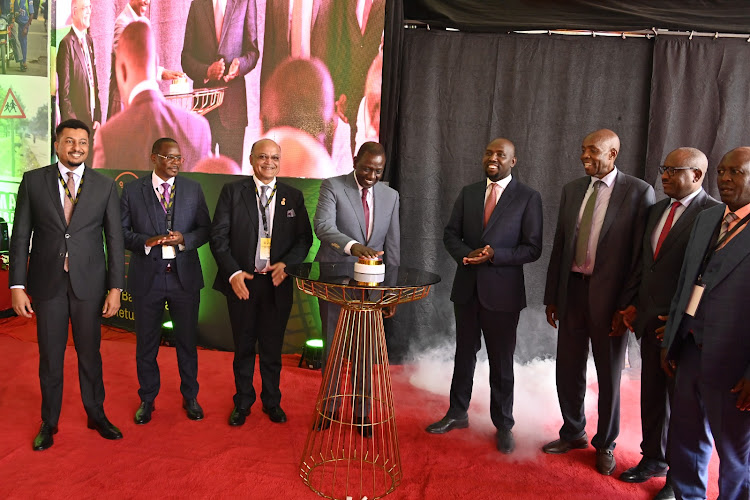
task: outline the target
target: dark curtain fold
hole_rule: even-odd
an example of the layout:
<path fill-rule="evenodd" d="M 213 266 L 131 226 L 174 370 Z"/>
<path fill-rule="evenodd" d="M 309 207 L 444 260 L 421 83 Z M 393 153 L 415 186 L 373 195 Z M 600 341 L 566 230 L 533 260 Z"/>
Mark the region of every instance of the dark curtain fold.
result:
<path fill-rule="evenodd" d="M 516 355 L 522 360 L 555 354 L 555 332 L 545 323 L 541 301 L 557 216 L 559 197 L 563 184 L 584 174 L 579 158 L 581 141 L 587 133 L 600 128 L 611 128 L 619 134 L 623 145 L 616 165 L 625 172 L 642 177 L 644 170 L 651 70 L 652 42 L 645 39 L 622 39 L 556 36 L 466 34 L 439 31 L 405 30 L 398 125 L 397 187 L 401 197 L 402 264 L 437 272 L 443 279 L 427 299 L 403 307 L 394 318 L 390 338 L 408 338 L 413 352 L 452 338 L 455 326 L 449 295 L 456 264 L 442 246 L 443 230 L 461 186 L 484 179 L 481 160 L 485 145 L 499 135 L 514 141 L 518 160 L 513 176 L 541 192 L 544 203 L 544 252 L 538 262 L 526 266 L 526 283 L 529 308 L 522 314 Z"/>
<path fill-rule="evenodd" d="M 398 149 L 398 109 L 401 79 L 401 57 L 404 37 L 403 20 L 403 0 L 387 0 L 385 10 L 384 53 L 382 77 L 380 141 L 386 149 L 386 167 L 383 180 L 397 184 L 395 163 L 397 159 L 396 153 Z"/>
<path fill-rule="evenodd" d="M 645 179 L 656 186 L 658 193 L 661 189 L 657 169 L 669 152 L 681 146 L 696 147 L 705 153 L 709 160 L 708 178 L 703 182 L 706 190 L 718 199 L 715 169 L 724 154 L 734 148 L 750 144 L 750 77 L 748 66 L 750 46 L 745 40 L 731 39 L 702 39 L 670 36 L 657 38 L 654 45 L 647 162 Z"/>

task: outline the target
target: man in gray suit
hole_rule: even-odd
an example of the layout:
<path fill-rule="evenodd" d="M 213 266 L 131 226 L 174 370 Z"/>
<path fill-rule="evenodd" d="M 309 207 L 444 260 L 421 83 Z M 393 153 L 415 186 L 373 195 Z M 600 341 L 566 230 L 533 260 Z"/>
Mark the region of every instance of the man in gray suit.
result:
<path fill-rule="evenodd" d="M 708 209 L 698 214 L 686 251 L 677 288 L 670 307 L 662 351 L 662 366 L 668 374 L 676 376 L 670 425 L 669 459 L 671 482 L 679 499 L 706 498 L 708 467 L 714 444 L 719 456 L 719 489 L 721 499 L 750 499 L 750 339 L 748 331 L 747 306 L 750 289 L 750 232 L 746 227 L 750 214 L 750 147 L 742 147 L 731 151 L 723 157 L 717 169 L 717 183 L 723 204 Z"/>
<path fill-rule="evenodd" d="M 558 439 L 542 447 L 545 453 L 558 454 L 589 447 L 585 428 L 584 399 L 586 387 L 586 368 L 590 341 L 596 366 L 599 389 L 597 433 L 591 441 L 596 450 L 596 467 L 601 474 L 610 475 L 616 466 L 613 450 L 619 430 L 620 397 L 619 388 L 627 340 L 621 318 L 617 312 L 631 304 L 636 291 L 625 288 L 626 281 L 637 269 L 647 212 L 654 200 L 654 192 L 650 185 L 618 170 L 614 164 L 620 148 L 619 137 L 610 130 L 604 129 L 592 133 L 584 138 L 580 157 L 587 175 L 563 186 L 555 237 L 547 275 L 544 300 L 548 323 L 555 328 L 560 320 L 557 351 L 556 374 L 558 397 L 564 422 Z M 610 329 L 614 318 L 620 319 L 616 329 Z"/>
<path fill-rule="evenodd" d="M 385 166 L 385 150 L 379 143 L 365 142 L 354 158 L 354 172 L 322 181 L 314 222 L 314 230 L 321 243 L 315 262 L 356 262 L 359 257 L 377 258 L 381 256 L 386 266 L 399 266 L 400 259 L 399 195 L 395 190 L 379 182 Z M 324 301 L 319 301 L 319 306 L 322 326 L 325 336 L 323 363 L 327 361 L 340 310 L 340 306 Z M 366 421 L 358 429 L 364 434 L 369 434 L 371 430 Z M 330 419 L 321 419 L 319 426 L 323 429 L 330 426 Z M 391 317 L 395 312 L 395 306 L 384 310 L 385 317 Z M 368 410 L 361 413 L 355 409 L 355 414 L 367 414 Z M 329 410 L 332 414 L 337 411 L 335 407 Z M 357 397 L 355 406 L 362 403 Z M 339 376 L 333 376 L 331 380 L 337 380 Z"/>
<path fill-rule="evenodd" d="M 665 323 L 661 318 L 668 314 L 670 303 L 675 292 L 687 244 L 694 221 L 700 212 L 719 203 L 702 189 L 708 165 L 707 157 L 697 149 L 684 147 L 671 152 L 660 169 L 664 193 L 669 197 L 651 206 L 642 243 L 642 267 L 632 280 L 639 289 L 637 299 L 623 311 L 625 325 L 634 331 L 637 338 L 641 339 L 642 372 L 641 381 L 642 458 L 638 465 L 623 472 L 619 480 L 632 483 L 641 483 L 653 477 L 661 477 L 667 474 L 667 433 L 670 415 L 669 400 L 673 390 L 673 383 L 662 370 L 660 361 L 661 341 L 656 330 Z M 669 479 L 655 499 L 662 500 L 675 497 Z"/>
<path fill-rule="evenodd" d="M 156 79 L 156 56 L 154 39 L 150 25 L 136 20 L 127 26 L 120 37 L 117 51 L 116 74 L 121 95 L 125 100 L 125 109 L 100 128 L 94 148 L 93 167 L 120 170 L 146 170 L 151 168 L 148 158 L 153 144 L 158 138 L 171 137 L 180 144 L 184 163 L 189 167 L 193 167 L 203 158 L 209 156 L 211 145 L 211 133 L 207 119 L 168 103 L 160 92 Z"/>
<path fill-rule="evenodd" d="M 59 162 L 55 164 L 26 172 L 19 187 L 10 250 L 10 267 L 9 282 L 14 312 L 29 319 L 36 309 L 40 362 L 39 373 L 42 396 L 42 424 L 32 446 L 34 450 L 43 450 L 52 446 L 62 405 L 64 360 L 70 320 L 78 360 L 81 395 L 88 418 L 88 427 L 97 430 L 105 439 L 120 439 L 123 435 L 106 417 L 103 410 L 104 390 L 100 350 L 101 330 L 101 317 L 112 317 L 120 308 L 120 294 L 124 284 L 123 236 L 120 221 L 119 199 L 114 181 L 85 166 L 88 150 L 90 129 L 81 120 L 65 120 L 57 127 L 55 147 Z M 34 310 L 28 296 L 27 292 L 34 298 Z"/>

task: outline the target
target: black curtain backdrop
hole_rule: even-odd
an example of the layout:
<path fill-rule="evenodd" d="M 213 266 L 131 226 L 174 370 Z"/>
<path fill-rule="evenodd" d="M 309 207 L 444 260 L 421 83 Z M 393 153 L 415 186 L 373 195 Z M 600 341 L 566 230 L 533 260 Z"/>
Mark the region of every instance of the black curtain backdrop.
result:
<path fill-rule="evenodd" d="M 486 143 L 500 135 L 515 142 L 518 161 L 512 175 L 542 193 L 545 219 L 544 252 L 540 260 L 526 267 L 526 282 L 529 307 L 522 313 L 516 354 L 521 361 L 554 354 L 555 332 L 544 320 L 542 296 L 562 185 L 584 174 L 579 158 L 583 135 L 599 128 L 611 128 L 619 134 L 623 145 L 616 166 L 629 174 L 644 177 L 653 43 L 645 39 L 557 36 L 471 34 L 420 30 L 405 30 L 403 51 L 396 168 L 401 202 L 402 264 L 439 273 L 443 280 L 426 300 L 400 308 L 391 330 L 391 344 L 408 343 L 413 353 L 452 338 L 455 326 L 449 294 L 456 265 L 443 248 L 442 233 L 461 186 L 484 179 L 481 160 Z"/>

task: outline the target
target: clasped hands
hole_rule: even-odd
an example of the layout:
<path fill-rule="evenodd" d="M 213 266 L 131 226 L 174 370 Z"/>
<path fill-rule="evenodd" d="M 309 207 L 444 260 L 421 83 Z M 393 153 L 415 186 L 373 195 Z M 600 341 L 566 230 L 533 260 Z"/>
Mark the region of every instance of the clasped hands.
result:
<path fill-rule="evenodd" d="M 225 82 L 231 81 L 239 75 L 239 59 L 234 58 L 231 63 L 228 70 L 226 70 L 226 65 L 224 57 L 213 63 L 208 67 L 206 79 L 210 81 L 213 80 L 218 81 L 222 80 Z"/>
<path fill-rule="evenodd" d="M 485 245 L 484 247 L 471 251 L 468 256 L 464 257 L 462 261 L 464 265 L 473 265 L 482 264 L 488 261 L 492 262 L 494 255 L 494 251 L 491 246 Z"/>
<path fill-rule="evenodd" d="M 254 279 L 254 274 L 244 271 L 240 271 L 230 279 L 230 283 L 235 294 L 240 300 L 248 300 L 250 296 L 249 291 L 244 281 Z M 287 275 L 285 272 L 286 264 L 282 262 L 279 262 L 269 265 L 271 272 L 273 285 L 278 286 L 286 279 Z"/>
<path fill-rule="evenodd" d="M 180 231 L 171 231 L 167 234 L 154 236 L 148 239 L 144 244 L 148 247 L 153 247 L 159 245 L 163 245 L 176 246 L 184 244 L 184 238 Z"/>

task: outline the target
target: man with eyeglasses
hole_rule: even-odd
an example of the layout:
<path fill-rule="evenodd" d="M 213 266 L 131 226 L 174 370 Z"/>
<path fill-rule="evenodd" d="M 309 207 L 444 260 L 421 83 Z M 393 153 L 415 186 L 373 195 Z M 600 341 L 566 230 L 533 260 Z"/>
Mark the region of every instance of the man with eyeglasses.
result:
<path fill-rule="evenodd" d="M 124 28 L 118 42 L 115 70 L 118 85 L 125 109 L 109 120 L 100 128 L 94 148 L 93 168 L 105 168 L 117 170 L 146 170 L 152 168 L 147 161 L 153 142 L 162 137 L 172 137 L 180 146 L 184 161 L 181 167 L 183 171 L 191 171 L 201 159 L 209 156 L 211 147 L 211 133 L 207 120 L 203 117 L 175 106 L 165 100 L 156 82 L 156 52 L 152 28 L 144 22 L 134 21 Z"/>
<path fill-rule="evenodd" d="M 750 499 L 750 338 L 747 313 L 750 292 L 750 233 L 747 224 L 750 217 L 750 147 L 741 147 L 726 153 L 717 167 L 717 182 L 722 204 L 703 211 L 697 217 L 688 243 L 675 295 L 671 303 L 662 349 L 662 366 L 675 382 L 670 425 L 669 460 L 671 481 L 678 499 L 706 498 L 709 462 L 715 445 L 720 460 L 718 484 L 721 499 Z"/>
<path fill-rule="evenodd" d="M 160 376 L 157 357 L 161 336 L 161 327 L 165 302 L 174 326 L 176 349 L 184 408 L 189 419 L 202 420 L 204 413 L 197 400 L 199 387 L 197 379 L 197 335 L 200 292 L 204 284 L 198 249 L 208 241 L 211 220 L 199 182 L 177 176 L 184 162 L 180 147 L 174 139 L 165 137 L 157 140 L 152 146 L 150 158 L 153 172 L 125 185 L 121 198 L 122 228 L 126 247 L 131 253 L 128 271 L 128 289 L 134 300 L 136 339 L 136 364 L 139 383 L 140 405 L 133 420 L 140 425 L 148 423 L 155 408 L 154 401 L 160 389 Z"/>
<path fill-rule="evenodd" d="M 660 357 L 661 335 L 657 332 L 663 325 L 676 289 L 681 267 L 692 228 L 698 214 L 719 203 L 702 189 L 708 165 L 707 157 L 696 148 L 683 147 L 669 153 L 659 170 L 666 198 L 652 206 L 649 212 L 642 241 L 642 265 L 626 287 L 639 289 L 636 300 L 621 312 L 624 323 L 641 341 L 642 372 L 641 381 L 642 458 L 638 464 L 623 472 L 619 477 L 623 482 L 640 483 L 655 477 L 668 476 L 665 486 L 656 496 L 656 500 L 675 498 L 668 472 L 667 434 L 670 416 L 670 399 L 674 387 L 673 380 L 662 371 Z"/>
<path fill-rule="evenodd" d="M 59 161 L 55 164 L 26 172 L 19 186 L 10 249 L 9 283 L 14 311 L 20 316 L 32 318 L 35 313 L 39 351 L 39 376 L 41 388 L 41 427 L 32 444 L 34 450 L 41 451 L 53 446 L 53 435 L 57 433 L 63 395 L 64 360 L 70 322 L 77 356 L 81 398 L 88 418 L 88 427 L 97 431 L 103 438 L 113 440 L 122 438 L 122 433 L 106 417 L 103 406 L 105 396 L 100 349 L 101 333 L 101 317 L 109 318 L 116 314 L 120 306 L 120 294 L 124 284 L 123 236 L 120 224 L 119 200 L 115 182 L 83 164 L 88 156 L 90 129 L 81 120 L 66 120 L 56 127 L 55 149 Z"/>
<path fill-rule="evenodd" d="M 293 300 L 293 280 L 288 279 L 285 270 L 287 264 L 301 263 L 305 259 L 312 244 L 312 231 L 302 192 L 277 180 L 281 156 L 279 145 L 269 139 L 261 139 L 251 146 L 250 162 L 255 175 L 224 185 L 218 200 L 211 229 L 210 240 L 211 250 L 217 263 L 218 271 L 213 287 L 226 296 L 235 349 L 233 366 L 236 390 L 233 409 L 227 422 L 232 426 L 243 426 L 256 399 L 253 381 L 257 341 L 262 384 L 261 398 L 263 411 L 275 423 L 286 423 L 287 417 L 281 406 L 280 376 L 283 339 Z"/>

